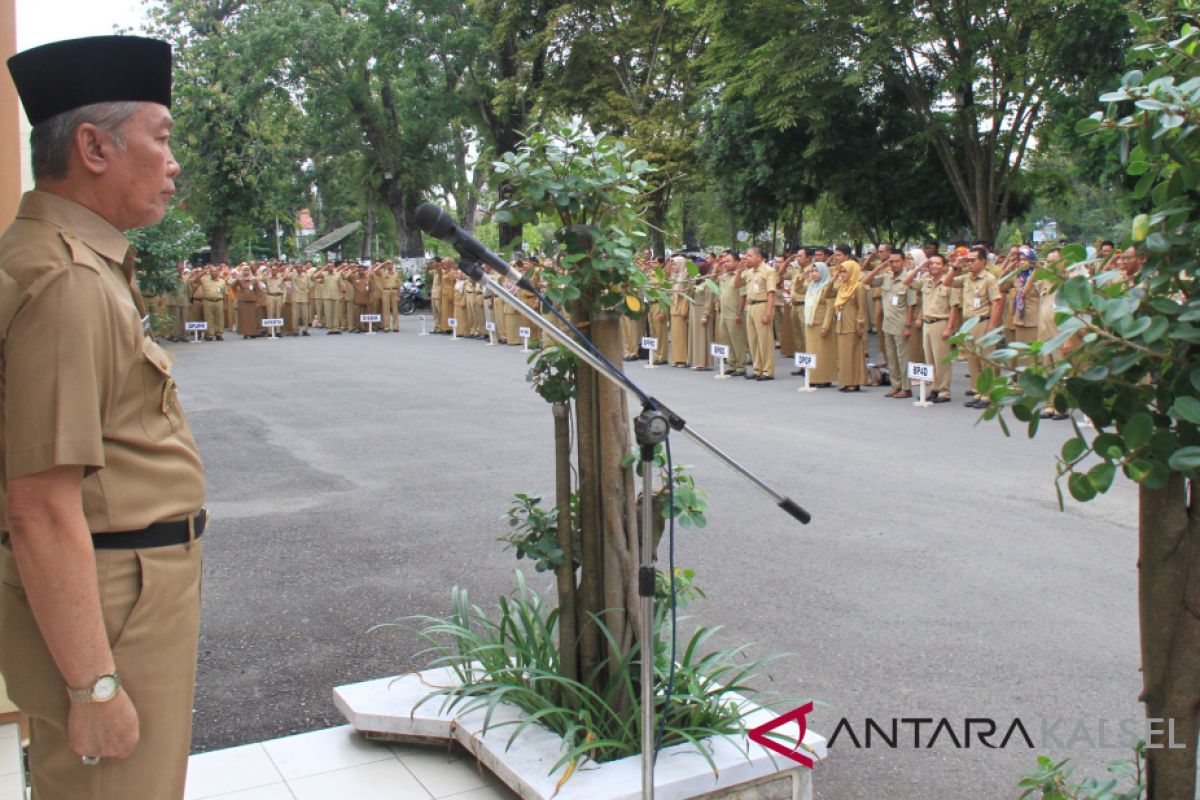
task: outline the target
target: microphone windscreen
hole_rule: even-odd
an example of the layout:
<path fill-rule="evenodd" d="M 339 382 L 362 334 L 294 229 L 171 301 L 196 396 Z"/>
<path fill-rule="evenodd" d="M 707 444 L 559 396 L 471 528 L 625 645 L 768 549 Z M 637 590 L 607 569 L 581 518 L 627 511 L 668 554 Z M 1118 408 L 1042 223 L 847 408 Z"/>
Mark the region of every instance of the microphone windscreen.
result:
<path fill-rule="evenodd" d="M 422 231 L 438 239 L 444 239 L 452 233 L 455 227 L 455 222 L 443 209 L 431 203 L 423 203 L 417 210 L 415 216 L 415 222 Z"/>

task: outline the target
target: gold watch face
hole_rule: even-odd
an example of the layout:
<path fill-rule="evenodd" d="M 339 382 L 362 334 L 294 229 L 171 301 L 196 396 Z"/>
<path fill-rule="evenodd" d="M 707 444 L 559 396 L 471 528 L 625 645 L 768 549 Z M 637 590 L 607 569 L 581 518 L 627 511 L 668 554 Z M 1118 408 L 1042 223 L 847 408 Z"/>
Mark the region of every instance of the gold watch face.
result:
<path fill-rule="evenodd" d="M 111 675 L 106 675 L 98 678 L 92 689 L 93 700 L 97 702 L 105 702 L 115 697 L 119 687 L 119 683 L 116 677 Z"/>

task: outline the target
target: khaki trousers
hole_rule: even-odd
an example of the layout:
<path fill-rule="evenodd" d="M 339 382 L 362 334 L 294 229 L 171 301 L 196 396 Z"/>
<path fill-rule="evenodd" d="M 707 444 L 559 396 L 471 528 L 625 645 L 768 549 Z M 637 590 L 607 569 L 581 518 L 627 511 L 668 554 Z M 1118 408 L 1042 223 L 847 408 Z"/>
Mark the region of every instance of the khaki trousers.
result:
<path fill-rule="evenodd" d="M 669 315 L 660 315 L 658 311 L 651 311 L 650 336 L 656 339 L 658 346 L 654 352 L 653 359 L 656 364 L 662 364 L 666 363 L 669 330 Z"/>
<path fill-rule="evenodd" d="M 265 308 L 265 318 L 282 318 L 283 296 L 267 294 L 264 298 Z"/>
<path fill-rule="evenodd" d="M 190 741 L 199 624 L 202 547 L 201 542 L 159 548 L 96 550 L 96 564 L 103 616 L 118 672 L 138 714 L 140 737 L 133 754 L 125 760 L 104 759 L 96 766 L 85 766 L 68 745 L 67 722 L 69 704 L 62 678 L 42 638 L 25 596 L 12 552 L 0 546 L 0 665 L 11 699 L 30 719 L 30 757 L 33 797 L 42 800 L 178 800 L 183 797 Z"/>
<path fill-rule="evenodd" d="M 623 356 L 627 358 L 636 358 L 638 354 L 640 343 L 640 320 L 631 317 L 621 316 L 619 320 L 619 328 L 621 333 L 623 350 Z"/>
<path fill-rule="evenodd" d="M 792 305 L 787 309 L 790 318 L 794 349 L 792 353 L 800 353 L 809 352 L 806 348 L 807 345 L 805 335 L 806 326 L 804 316 L 804 304 Z"/>
<path fill-rule="evenodd" d="M 938 320 L 933 322 L 927 322 L 923 325 L 924 339 L 924 350 L 929 363 L 933 365 L 935 373 L 935 379 L 931 390 L 938 393 L 949 392 L 953 369 L 953 363 L 946 360 L 951 352 L 951 348 L 948 342 L 942 336 L 948 325 L 948 320 Z"/>
<path fill-rule="evenodd" d="M 767 309 L 767 305 L 764 301 L 746 305 L 746 320 L 749 351 L 753 366 L 754 374 L 773 377 L 775 364 L 775 347 L 773 325 L 763 324 L 762 319 Z"/>
<path fill-rule="evenodd" d="M 224 329 L 224 318 L 223 301 L 219 299 L 215 300 L 202 300 L 202 305 L 204 317 L 203 321 L 208 322 L 208 329 L 205 333 L 206 338 L 211 338 L 219 335 L 223 335 Z"/>
<path fill-rule="evenodd" d="M 327 298 L 323 300 L 323 308 L 322 315 L 325 328 L 329 331 L 337 330 L 341 327 L 340 312 L 340 300 Z"/>
<path fill-rule="evenodd" d="M 905 391 L 911 391 L 911 383 L 907 373 L 908 369 L 910 347 L 909 338 L 898 334 L 891 334 L 883 332 L 884 354 L 889 369 L 890 377 L 893 388 Z"/>
<path fill-rule="evenodd" d="M 789 312 L 789 306 L 781 304 L 776 304 L 773 318 L 774 336 L 779 343 L 780 355 L 785 358 L 791 358 L 796 349 L 795 339 Z"/>
<path fill-rule="evenodd" d="M 398 291 L 394 289 L 383 289 L 381 296 L 381 328 L 384 330 L 395 331 L 399 331 Z"/>
<path fill-rule="evenodd" d="M 730 357 L 727 365 L 732 373 L 746 369 L 749 364 L 748 352 L 749 348 L 746 325 L 738 322 L 735 316 L 722 316 L 719 321 L 720 338 L 730 347 Z"/>
<path fill-rule="evenodd" d="M 297 333 L 306 332 L 307 327 L 311 322 L 311 318 L 308 317 L 308 305 L 307 301 L 298 301 L 291 304 L 291 314 L 290 318 L 292 331 Z"/>
<path fill-rule="evenodd" d="M 983 349 L 981 353 L 977 350 L 978 346 L 976 342 L 972 341 L 963 344 L 960 348 L 966 358 L 971 390 L 978 392 L 977 381 L 986 365 L 981 357 L 989 354 L 994 349 L 990 347 Z M 975 325 L 970 334 L 974 338 L 981 338 L 986 331 L 987 320 L 985 318 Z"/>
<path fill-rule="evenodd" d="M 436 332 L 443 329 L 442 310 L 442 302 L 440 294 L 431 298 L 432 331 Z"/>

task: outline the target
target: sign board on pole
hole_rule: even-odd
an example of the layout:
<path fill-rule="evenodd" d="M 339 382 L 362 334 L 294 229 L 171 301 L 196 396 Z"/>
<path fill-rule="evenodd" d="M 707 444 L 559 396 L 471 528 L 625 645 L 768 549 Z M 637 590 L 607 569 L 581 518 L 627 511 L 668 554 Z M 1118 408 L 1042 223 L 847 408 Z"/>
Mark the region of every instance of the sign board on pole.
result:
<path fill-rule="evenodd" d="M 710 353 L 714 358 L 723 359 L 728 359 L 728 346 L 726 345 L 714 343 L 710 345 Z"/>
<path fill-rule="evenodd" d="M 187 321 L 189 322 L 185 322 L 185 329 L 188 331 L 207 331 L 208 327 L 208 323 L 203 321 L 199 322 Z"/>
<path fill-rule="evenodd" d="M 908 377 L 912 380 L 923 382 L 932 382 L 934 379 L 934 370 L 933 365 L 915 362 L 909 362 L 908 369 Z"/>
<path fill-rule="evenodd" d="M 797 369 L 812 369 L 817 367 L 817 358 L 815 354 L 811 353 L 794 353 L 794 363 Z"/>
<path fill-rule="evenodd" d="M 641 347 L 648 350 L 658 350 L 658 342 L 657 338 L 651 337 L 641 337 Z"/>
<path fill-rule="evenodd" d="M 361 314 L 360 317 L 360 322 L 369 323 L 376 323 L 381 321 L 382 317 L 378 314 Z"/>
<path fill-rule="evenodd" d="M 519 337 L 524 338 L 529 338 L 531 334 L 531 328 L 524 326 L 518 328 Z"/>
<path fill-rule="evenodd" d="M 447 319 L 448 326 L 455 330 L 458 326 L 458 322 L 457 318 L 451 317 Z"/>
<path fill-rule="evenodd" d="M 282 318 L 266 318 L 262 320 L 262 327 L 271 328 L 283 327 L 285 323 Z"/>
<path fill-rule="evenodd" d="M 496 331 L 496 327 L 495 322 L 489 321 L 485 323 L 485 328 L 488 332 L 492 332 Z"/>

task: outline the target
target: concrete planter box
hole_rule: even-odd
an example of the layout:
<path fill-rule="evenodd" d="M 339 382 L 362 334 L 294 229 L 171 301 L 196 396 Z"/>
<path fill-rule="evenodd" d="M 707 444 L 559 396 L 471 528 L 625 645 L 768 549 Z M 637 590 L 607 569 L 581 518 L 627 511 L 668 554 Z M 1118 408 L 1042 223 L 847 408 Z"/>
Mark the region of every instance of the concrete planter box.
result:
<path fill-rule="evenodd" d="M 634 756 L 600 765 L 582 764 L 561 788 L 556 787 L 565 767 L 550 775 L 550 767 L 563 755 L 563 740 L 541 727 L 530 726 L 509 746 L 514 726 L 502 724 L 521 720 L 525 714 L 515 707 L 500 705 L 492 716 L 487 732 L 483 733 L 485 709 L 467 713 L 441 712 L 442 698 L 432 698 L 416 709 L 417 704 L 435 690 L 458 683 L 451 669 L 439 668 L 394 678 L 385 678 L 334 688 L 334 702 L 352 726 L 369 737 L 402 742 L 435 744 L 455 740 L 524 800 L 636 800 L 641 797 L 640 756 Z M 719 768 L 715 775 L 705 758 L 689 743 L 660 750 L 656 766 L 655 800 L 682 800 L 686 798 L 736 798 L 743 800 L 774 798 L 810 799 L 812 795 L 812 770 L 774 754 L 743 736 L 710 738 L 702 742 Z M 814 761 L 825 758 L 827 740 L 809 729 L 802 740 Z M 747 727 L 755 727 L 778 717 L 774 712 L 750 704 L 754 710 L 746 717 Z M 795 728 L 784 727 L 779 732 L 795 735 Z"/>

